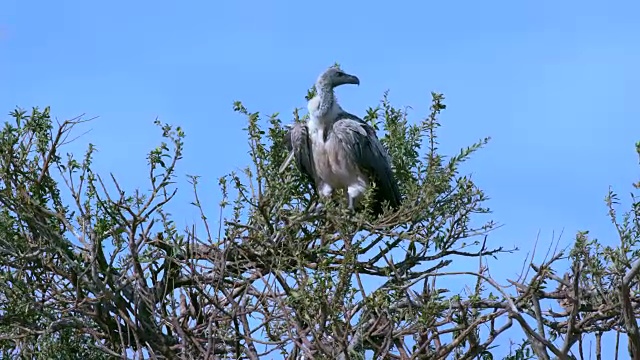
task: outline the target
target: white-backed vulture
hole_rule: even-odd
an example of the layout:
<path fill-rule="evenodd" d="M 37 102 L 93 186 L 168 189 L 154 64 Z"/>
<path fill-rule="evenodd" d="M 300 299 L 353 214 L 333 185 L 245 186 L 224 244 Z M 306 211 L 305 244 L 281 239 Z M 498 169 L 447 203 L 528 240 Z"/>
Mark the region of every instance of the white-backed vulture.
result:
<path fill-rule="evenodd" d="M 345 111 L 338 103 L 334 93 L 334 88 L 344 84 L 360 84 L 358 77 L 346 73 L 336 67 L 331 67 L 318 77 L 315 86 L 316 94 L 308 103 L 309 119 L 307 123 L 295 123 L 286 134 L 286 141 L 290 154 L 281 169 L 285 168 L 295 157 L 296 166 L 314 185 L 321 196 L 327 197 L 331 195 L 334 189 L 346 189 L 349 209 L 354 210 L 362 196 L 373 180 L 376 184 L 373 213 L 379 215 L 382 211 L 382 202 L 387 201 L 394 209 L 400 205 L 401 197 L 397 182 L 393 173 L 387 152 L 377 137 L 374 129 L 358 117 Z"/>

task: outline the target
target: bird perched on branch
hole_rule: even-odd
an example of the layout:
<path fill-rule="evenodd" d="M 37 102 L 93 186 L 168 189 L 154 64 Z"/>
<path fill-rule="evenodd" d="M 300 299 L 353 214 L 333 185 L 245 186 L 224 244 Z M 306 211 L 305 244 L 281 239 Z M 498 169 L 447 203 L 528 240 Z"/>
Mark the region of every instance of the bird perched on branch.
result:
<path fill-rule="evenodd" d="M 397 182 L 393 173 L 387 151 L 377 137 L 374 129 L 358 117 L 345 111 L 338 103 L 334 93 L 334 87 L 346 84 L 360 84 L 358 77 L 346 73 L 337 67 L 330 67 L 319 76 L 315 84 L 315 96 L 308 101 L 309 120 L 305 123 L 296 123 L 290 126 L 285 139 L 290 154 L 281 167 L 281 172 L 295 158 L 296 166 L 314 185 L 322 197 L 330 197 L 334 189 L 346 189 L 349 210 L 353 211 L 372 182 L 376 184 L 373 205 L 373 212 L 376 216 L 382 213 L 382 202 L 387 201 L 394 209 L 400 205 L 401 197 Z"/>

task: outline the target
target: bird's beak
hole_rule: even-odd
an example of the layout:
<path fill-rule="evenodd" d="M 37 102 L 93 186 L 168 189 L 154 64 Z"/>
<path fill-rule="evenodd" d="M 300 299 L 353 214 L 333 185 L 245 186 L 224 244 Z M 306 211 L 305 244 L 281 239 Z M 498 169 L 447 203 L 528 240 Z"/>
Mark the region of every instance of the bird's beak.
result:
<path fill-rule="evenodd" d="M 358 86 L 360 85 L 360 81 L 358 77 L 353 75 L 350 75 L 349 78 L 349 83 L 358 85 Z"/>

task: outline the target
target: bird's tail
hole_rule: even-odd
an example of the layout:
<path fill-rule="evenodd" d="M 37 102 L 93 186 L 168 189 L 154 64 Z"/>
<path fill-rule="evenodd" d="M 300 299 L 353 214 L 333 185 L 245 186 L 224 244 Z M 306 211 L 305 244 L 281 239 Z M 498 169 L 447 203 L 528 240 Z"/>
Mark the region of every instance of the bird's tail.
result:
<path fill-rule="evenodd" d="M 399 189 L 395 188 L 390 193 L 381 189 L 377 187 L 374 191 L 371 207 L 372 212 L 375 217 L 378 217 L 383 214 L 384 208 L 384 203 L 387 202 L 392 209 L 397 209 L 400 205 L 401 200 L 400 198 Z"/>
<path fill-rule="evenodd" d="M 278 172 L 281 174 L 282 173 L 283 173 L 287 166 L 290 164 L 294 157 L 294 150 L 290 151 L 288 156 L 286 159 L 280 167 Z"/>

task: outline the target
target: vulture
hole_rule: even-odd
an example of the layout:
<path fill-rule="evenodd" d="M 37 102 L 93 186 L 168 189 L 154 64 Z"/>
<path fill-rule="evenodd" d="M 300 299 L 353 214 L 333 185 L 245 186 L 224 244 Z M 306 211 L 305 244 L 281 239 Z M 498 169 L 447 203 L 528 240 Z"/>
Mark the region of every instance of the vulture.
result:
<path fill-rule="evenodd" d="M 393 173 L 387 151 L 377 137 L 374 129 L 360 118 L 347 112 L 339 105 L 334 93 L 334 87 L 346 84 L 360 84 L 359 77 L 346 73 L 334 65 L 320 74 L 315 84 L 315 96 L 308 101 L 309 118 L 307 122 L 287 125 L 289 129 L 285 135 L 285 140 L 289 155 L 279 170 L 283 171 L 295 158 L 296 167 L 311 182 L 322 197 L 330 197 L 335 189 L 346 189 L 348 208 L 353 212 L 372 181 L 376 184 L 373 202 L 373 212 L 375 216 L 381 215 L 384 201 L 388 202 L 393 209 L 400 205 L 401 197 L 397 182 Z"/>

